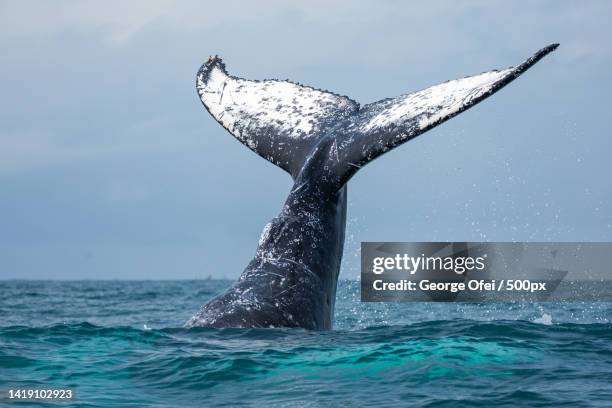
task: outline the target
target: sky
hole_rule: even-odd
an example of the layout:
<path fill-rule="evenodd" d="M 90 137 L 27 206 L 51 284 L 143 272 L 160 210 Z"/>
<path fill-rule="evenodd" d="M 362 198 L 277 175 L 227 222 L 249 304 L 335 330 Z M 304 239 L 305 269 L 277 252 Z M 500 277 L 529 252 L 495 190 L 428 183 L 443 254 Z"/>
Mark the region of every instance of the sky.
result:
<path fill-rule="evenodd" d="M 365 103 L 413 91 L 448 80 L 520 63 L 538 49 L 556 41 L 561 47 L 503 90 L 472 109 L 369 164 L 349 182 L 349 220 L 341 278 L 358 277 L 360 241 L 612 241 L 611 137 L 608 127 L 611 112 L 612 66 L 612 1 L 370 1 L 220 1 L 0 1 L 0 240 L 0 279 L 177 279 L 237 277 L 254 254 L 262 227 L 278 213 L 291 186 L 291 177 L 235 141 L 202 107 L 195 90 L 195 72 L 210 54 L 220 54 L 232 74 L 251 79 L 285 78 L 343 94 Z"/>

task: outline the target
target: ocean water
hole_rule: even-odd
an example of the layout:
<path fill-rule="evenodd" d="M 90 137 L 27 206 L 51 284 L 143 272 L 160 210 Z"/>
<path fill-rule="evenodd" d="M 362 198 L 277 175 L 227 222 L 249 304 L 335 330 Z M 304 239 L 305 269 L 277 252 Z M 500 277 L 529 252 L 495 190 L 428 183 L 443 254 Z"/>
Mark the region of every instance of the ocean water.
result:
<path fill-rule="evenodd" d="M 11 388 L 73 388 L 76 395 L 75 400 L 58 403 L 0 401 L 0 406 L 103 407 L 112 406 L 135 407 L 364 407 L 526 407 L 612 407 L 612 303 L 600 302 L 546 303 L 441 303 L 361 304 L 358 282 L 342 281 L 339 287 L 334 331 L 316 332 L 293 329 L 185 329 L 181 326 L 205 301 L 232 283 L 227 281 L 203 280 L 197 281 L 149 281 L 135 282 L 103 281 L 61 282 L 0 281 L 0 390 Z"/>

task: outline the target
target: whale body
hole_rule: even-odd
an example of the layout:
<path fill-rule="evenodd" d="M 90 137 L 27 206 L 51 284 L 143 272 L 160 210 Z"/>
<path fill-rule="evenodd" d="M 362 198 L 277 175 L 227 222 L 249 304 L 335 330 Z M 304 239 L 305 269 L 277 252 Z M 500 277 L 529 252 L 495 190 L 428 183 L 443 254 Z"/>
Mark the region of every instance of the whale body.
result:
<path fill-rule="evenodd" d="M 345 96 L 288 81 L 270 80 L 248 80 L 229 75 L 221 59 L 214 55 L 197 72 L 196 87 L 204 107 L 230 133 L 251 150 L 288 172 L 292 176 L 294 184 L 279 214 L 264 227 L 255 255 L 237 281 L 228 289 L 208 302 L 186 323 L 186 327 L 297 327 L 309 329 L 332 329 L 336 289 L 343 251 L 346 220 L 347 182 L 363 166 L 386 152 L 425 132 L 482 101 L 515 79 L 559 45 L 554 43 L 540 50 L 520 65 L 450 81 L 416 92 L 382 100 L 362 106 Z"/>

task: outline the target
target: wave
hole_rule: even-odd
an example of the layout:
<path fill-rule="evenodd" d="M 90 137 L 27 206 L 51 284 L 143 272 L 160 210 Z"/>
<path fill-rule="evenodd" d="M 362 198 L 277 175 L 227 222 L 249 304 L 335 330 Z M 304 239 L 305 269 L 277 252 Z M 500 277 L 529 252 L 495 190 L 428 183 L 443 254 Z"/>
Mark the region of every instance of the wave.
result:
<path fill-rule="evenodd" d="M 547 406 L 551 405 L 606 406 L 612 399 L 612 304 L 603 302 L 545 303 L 435 303 L 376 304 L 359 302 L 359 286 L 353 282 L 339 284 L 335 330 L 318 332 L 295 329 L 217 329 L 180 327 L 206 299 L 224 289 L 228 282 L 197 281 L 191 282 L 18 282 L 0 283 L 0 390 L 10 388 L 68 387 L 75 390 L 76 399 L 61 406 L 229 406 L 233 407 L 404 406 L 442 407 L 465 406 Z"/>
<path fill-rule="evenodd" d="M 438 320 L 399 326 L 381 326 L 352 331 L 313 332 L 291 329 L 251 329 L 163 328 L 147 330 L 131 327 L 104 327 L 85 322 L 73 324 L 58 324 L 40 327 L 15 326 L 0 328 L 0 383 L 14 386 L 22 383 L 51 384 L 75 387 L 78 393 L 93 396 L 92 387 L 106 390 L 106 395 L 115 400 L 126 399 L 126 384 L 139 395 L 140 402 L 155 403 L 172 396 L 178 400 L 188 399 L 193 403 L 193 395 L 207 396 L 220 404 L 228 401 L 217 394 L 210 394 L 205 390 L 221 390 L 242 396 L 243 401 L 254 401 L 245 391 L 257 392 L 258 406 L 268 403 L 308 401 L 297 397 L 307 390 L 328 389 L 327 382 L 335 383 L 335 397 L 352 399 L 351 393 L 362 394 L 359 381 L 373 381 L 390 393 L 408 383 L 428 388 L 441 381 L 465 393 L 463 380 L 478 388 L 492 377 L 508 377 L 519 383 L 543 376 L 539 380 L 550 386 L 555 380 L 562 381 L 569 377 L 591 382 L 599 370 L 608 374 L 612 353 L 612 324 L 606 323 L 543 325 L 527 321 Z M 509 400 L 523 402 L 535 397 L 528 392 L 522 394 L 502 389 Z M 430 403 L 446 400 L 440 396 L 428 396 Z M 550 361 L 564 361 L 563 367 L 554 367 Z M 585 371 L 585 361 L 592 363 Z"/>

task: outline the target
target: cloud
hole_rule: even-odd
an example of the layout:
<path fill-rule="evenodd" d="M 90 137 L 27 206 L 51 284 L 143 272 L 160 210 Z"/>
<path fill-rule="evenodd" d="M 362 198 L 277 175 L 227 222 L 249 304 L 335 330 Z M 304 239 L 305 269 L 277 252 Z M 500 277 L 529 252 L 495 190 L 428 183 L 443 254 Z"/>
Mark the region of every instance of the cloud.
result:
<path fill-rule="evenodd" d="M 438 81 L 515 63 L 547 42 L 562 41 L 562 49 L 552 57 L 563 60 L 558 69 L 576 70 L 575 65 L 610 57 L 608 18 L 611 14 L 612 2 L 592 2 L 576 7 L 570 2 L 513 3 L 481 0 L 457 3 L 450 1 L 419 2 L 301 1 L 223 2 L 138 0 L 130 1 L 13 1 L 0 4 L 0 45 L 8 61 L 0 70 L 5 98 L 0 115 L 0 173 L 41 167 L 125 151 L 161 149 L 193 145 L 202 137 L 197 125 L 203 114 L 193 92 L 193 73 L 208 51 L 227 53 L 228 68 L 237 74 L 255 78 L 288 77 L 349 95 L 365 102 L 427 86 Z M 203 123 L 213 130 L 211 120 Z M 35 87 L 31 81 L 33 76 L 38 80 Z M 452 71 L 447 62 L 453 58 Z"/>
<path fill-rule="evenodd" d="M 102 194 L 102 198 L 114 202 L 121 202 L 144 201 L 148 196 L 148 191 L 143 185 L 130 184 L 120 181 L 116 181 L 107 186 L 107 187 Z"/>
<path fill-rule="evenodd" d="M 129 153 L 143 153 L 181 149 L 202 145 L 202 135 L 193 133 L 189 134 L 183 134 L 180 138 L 172 137 L 174 131 L 181 126 L 176 118 L 170 116 L 149 119 L 137 122 L 125 127 L 119 133 L 102 137 L 104 130 L 94 134 L 80 134 L 80 141 L 76 142 L 72 138 L 41 130 L 26 130 L 0 133 L 0 175 L 9 175 L 16 172 L 37 170 L 56 165 L 93 159 L 106 156 L 114 156 Z"/>
<path fill-rule="evenodd" d="M 514 43 L 529 43 L 535 33 L 545 31 L 560 23 L 565 31 L 580 30 L 582 35 L 607 29 L 606 18 L 612 7 L 609 1 L 593 1 L 577 7 L 571 1 L 544 1 L 525 3 L 478 0 L 458 3 L 450 0 L 423 2 L 401 2 L 392 0 L 376 2 L 345 0 L 331 2 L 320 0 L 283 1 L 275 0 L 252 2 L 229 0 L 220 2 L 188 0 L 178 1 L 161 0 L 103 1 L 78 1 L 62 0 L 51 2 L 40 0 L 4 1 L 0 7 L 0 32 L 5 43 L 18 39 L 89 30 L 99 30 L 109 44 L 125 45 L 139 32 L 149 27 L 172 31 L 197 31 L 230 27 L 239 36 L 241 25 L 247 22 L 267 23 L 276 26 L 283 21 L 325 26 L 340 36 L 348 30 L 359 39 L 359 31 L 376 37 L 375 28 L 385 32 L 398 32 L 398 37 L 388 36 L 382 48 L 389 50 L 389 45 L 402 44 L 406 47 L 426 49 L 432 46 L 437 36 L 449 38 L 446 34 L 453 33 L 456 43 L 473 33 L 486 34 L 492 39 L 511 38 Z M 504 19 L 510 24 L 494 24 Z M 409 28 L 410 35 L 400 34 Z M 283 38 L 268 38 L 272 42 Z"/>
<path fill-rule="evenodd" d="M 52 135 L 48 133 L 32 131 L 28 132 L 20 132 L 6 133 L 0 134 L 0 174 L 32 169 L 38 168 L 61 163 L 68 161 L 81 160 L 100 153 L 99 149 L 94 149 L 83 147 L 78 147 L 67 145 L 63 145 L 56 140 Z"/>
<path fill-rule="evenodd" d="M 249 78 L 288 78 L 348 95 L 363 103 L 404 93 L 457 77 L 515 64 L 546 43 L 561 42 L 561 48 L 498 96 L 375 163 L 351 182 L 350 217 L 360 220 L 348 226 L 356 238 L 348 242 L 345 268 L 358 268 L 357 248 L 361 239 L 479 239 L 481 233 L 493 240 L 610 239 L 611 186 L 595 174 L 608 174 L 610 142 L 604 116 L 609 112 L 612 2 L 549 0 L 518 2 L 494 0 L 408 2 L 343 0 L 255 1 L 137 0 L 123 1 L 0 1 L 0 79 L 3 93 L 0 106 L 0 206 L 7 219 L 0 231 L 0 239 L 15 262 L 15 276 L 26 276 L 28 269 L 20 263 L 41 258 L 40 268 L 53 263 L 52 276 L 75 276 L 88 266 L 46 256 L 31 244 L 54 245 L 60 238 L 68 249 L 83 243 L 100 252 L 100 277 L 118 270 L 117 249 L 102 251 L 103 245 L 117 245 L 133 259 L 147 257 L 148 249 L 137 250 L 140 243 L 201 247 L 185 254 L 184 265 L 198 265 L 196 252 L 208 249 L 205 271 L 236 276 L 251 256 L 265 221 L 275 215 L 289 187 L 289 177 L 233 140 L 201 107 L 194 88 L 196 70 L 211 52 L 221 54 L 231 73 Z M 125 276 L 148 277 L 146 265 L 124 267 Z M 393 178 L 398 197 L 385 201 L 389 186 L 379 180 Z M 172 254 L 157 258 L 172 277 Z M 9 244 L 23 245 L 23 251 L 14 256 Z M 595 194 L 586 198 L 585 187 Z M 589 205 L 599 208 L 591 214 Z"/>
<path fill-rule="evenodd" d="M 1 33 L 10 38 L 46 35 L 59 32 L 101 29 L 107 33 L 107 40 L 118 45 L 127 43 L 134 34 L 148 25 L 158 24 L 171 29 L 189 30 L 214 27 L 229 21 L 236 23 L 242 20 L 260 19 L 260 16 L 271 15 L 288 8 L 297 8 L 305 12 L 311 9 L 317 2 L 299 2 L 292 6 L 282 1 L 270 1 L 258 3 L 232 0 L 220 2 L 148 0 L 121 1 L 117 0 L 103 1 L 72 1 L 66 0 L 53 2 L 39 1 L 23 1 L 3 2 L 0 17 Z"/>

